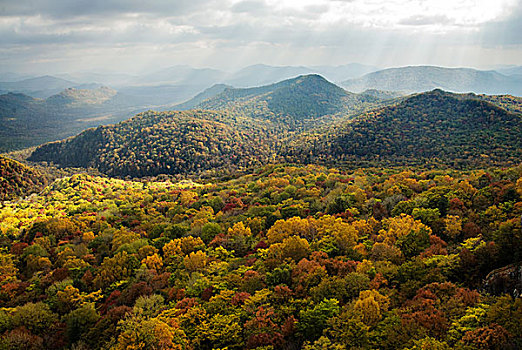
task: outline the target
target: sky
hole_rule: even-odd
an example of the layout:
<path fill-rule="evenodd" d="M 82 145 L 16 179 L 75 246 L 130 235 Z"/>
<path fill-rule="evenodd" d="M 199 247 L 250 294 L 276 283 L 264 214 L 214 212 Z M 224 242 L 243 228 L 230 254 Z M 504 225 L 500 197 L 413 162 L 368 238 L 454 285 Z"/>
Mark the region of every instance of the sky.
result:
<path fill-rule="evenodd" d="M 47 73 L 85 71 L 139 73 L 184 63 L 196 67 L 209 67 L 232 71 L 251 64 L 290 65 L 341 65 L 355 62 L 383 67 L 426 64 L 453 67 L 472 67 L 485 69 L 503 65 L 522 65 L 522 0 L 42 0 L 0 0 L 0 71 Z"/>

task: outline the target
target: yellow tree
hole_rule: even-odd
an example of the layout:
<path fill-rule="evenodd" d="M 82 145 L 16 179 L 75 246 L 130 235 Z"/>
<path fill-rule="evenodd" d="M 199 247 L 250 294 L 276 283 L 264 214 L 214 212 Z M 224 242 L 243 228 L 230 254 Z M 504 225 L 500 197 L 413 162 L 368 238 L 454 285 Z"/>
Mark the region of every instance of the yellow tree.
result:
<path fill-rule="evenodd" d="M 196 251 L 198 252 L 192 252 L 184 258 L 183 263 L 186 269 L 192 272 L 197 271 L 202 269 L 206 266 L 207 262 L 207 257 L 206 253 L 201 251 Z"/>
<path fill-rule="evenodd" d="M 447 215 L 444 219 L 445 227 L 445 231 L 446 235 L 452 239 L 454 239 L 461 233 L 462 229 L 462 220 L 459 216 Z"/>
<path fill-rule="evenodd" d="M 110 350 L 145 350 L 149 349 L 164 350 L 181 350 L 186 349 L 187 340 L 184 331 L 174 322 L 167 323 L 157 317 L 149 319 L 133 316 L 120 321 L 119 326 L 120 333 L 117 339 L 117 343 Z"/>
<path fill-rule="evenodd" d="M 290 237 L 292 235 L 297 235 L 301 237 L 305 237 L 311 239 L 315 238 L 317 231 L 313 224 L 307 219 L 302 219 L 298 217 L 293 217 L 287 220 L 280 220 L 276 221 L 272 227 L 268 230 L 267 234 L 268 244 L 281 243 L 286 238 Z"/>
<path fill-rule="evenodd" d="M 362 322 L 371 327 L 376 325 L 380 321 L 382 317 L 382 313 L 388 310 L 390 303 L 389 298 L 381 294 L 375 290 L 366 290 L 360 292 L 359 297 L 354 306 L 354 313 L 360 317 Z"/>
<path fill-rule="evenodd" d="M 18 270 L 15 265 L 13 259 L 13 255 L 0 251 L 0 285 L 3 285 L 5 283 L 11 282 L 16 279 L 17 274 Z"/>

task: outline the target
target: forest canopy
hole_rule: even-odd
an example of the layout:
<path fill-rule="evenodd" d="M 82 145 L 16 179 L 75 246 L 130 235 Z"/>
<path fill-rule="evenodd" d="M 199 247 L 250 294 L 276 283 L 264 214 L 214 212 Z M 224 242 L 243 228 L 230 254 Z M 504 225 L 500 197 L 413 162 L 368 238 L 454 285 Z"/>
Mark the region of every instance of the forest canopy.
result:
<path fill-rule="evenodd" d="M 346 349 L 353 348 L 408 349 L 429 348 L 452 349 L 514 349 L 521 346 L 522 299 L 513 297 L 513 285 L 493 269 L 509 267 L 521 260 L 522 171 L 521 167 L 468 171 L 385 168 L 348 171 L 311 165 L 298 167 L 278 165 L 264 167 L 255 172 L 233 180 L 203 184 L 121 180 L 80 174 L 58 180 L 37 195 L 17 202 L 5 202 L 0 210 L 1 253 L 0 308 L 1 346 L 5 348 L 146 349 Z"/>

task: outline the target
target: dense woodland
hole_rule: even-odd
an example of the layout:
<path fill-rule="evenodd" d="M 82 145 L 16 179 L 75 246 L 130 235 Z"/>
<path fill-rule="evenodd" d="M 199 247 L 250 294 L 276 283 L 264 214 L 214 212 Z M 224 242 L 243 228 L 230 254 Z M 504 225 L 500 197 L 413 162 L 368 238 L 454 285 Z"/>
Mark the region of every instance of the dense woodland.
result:
<path fill-rule="evenodd" d="M 388 349 L 515 349 L 522 346 L 522 298 L 514 298 L 506 280 L 484 286 L 484 278 L 492 270 L 521 260 L 522 167 L 470 171 L 416 170 L 404 168 L 346 171 L 310 166 L 269 166 L 234 180 L 204 184 L 120 180 L 79 174 L 56 181 L 39 194 L 16 202 L 4 202 L 0 211 L 1 250 L 0 255 L 0 348 L 11 349 Z"/>
<path fill-rule="evenodd" d="M 9 200 L 24 196 L 33 192 L 41 190 L 47 183 L 47 178 L 35 169 L 28 167 L 17 161 L 0 156 L 0 201 Z"/>
<path fill-rule="evenodd" d="M 260 125 L 244 125 L 230 113 L 206 111 L 166 112 L 158 112 L 148 111 L 129 120 L 113 126 L 104 126 L 94 129 L 90 129 L 69 140 L 47 144 L 36 149 L 29 159 L 33 161 L 52 161 L 63 166 L 94 167 L 109 175 L 138 177 L 150 175 L 196 173 L 206 170 L 211 172 L 217 169 L 259 166 L 268 160 L 274 147 L 271 139 L 275 132 L 268 127 L 263 129 Z"/>
<path fill-rule="evenodd" d="M 463 95 L 457 95 L 438 90 L 413 96 L 395 105 L 374 110 L 340 127 L 331 128 L 324 132 L 314 132 L 300 138 L 288 148 L 289 159 L 297 161 L 337 163 L 341 161 L 357 163 L 364 162 L 371 164 L 422 164 L 436 162 L 458 168 L 465 167 L 482 166 L 490 164 L 518 164 L 522 158 L 522 114 L 510 112 L 489 102 Z M 490 97 L 489 100 L 516 112 L 520 112 L 520 99 L 511 99 L 507 97 Z"/>

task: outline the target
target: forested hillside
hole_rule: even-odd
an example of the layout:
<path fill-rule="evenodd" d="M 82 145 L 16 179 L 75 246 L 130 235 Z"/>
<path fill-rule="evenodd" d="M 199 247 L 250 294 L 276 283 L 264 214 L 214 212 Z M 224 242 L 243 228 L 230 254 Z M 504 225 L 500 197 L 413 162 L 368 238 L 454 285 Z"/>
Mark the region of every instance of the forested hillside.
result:
<path fill-rule="evenodd" d="M 522 97 L 515 96 L 509 95 L 476 95 L 477 98 L 482 99 L 502 108 L 510 112 L 522 114 Z"/>
<path fill-rule="evenodd" d="M 514 349 L 522 347 L 522 298 L 513 298 L 518 281 L 508 275 L 482 283 L 490 271 L 521 260 L 522 168 L 462 172 L 434 170 L 381 169 L 347 172 L 315 166 L 297 167 L 270 166 L 236 180 L 198 185 L 193 183 L 135 182 L 79 175 L 57 181 L 35 198 L 4 205 L 0 210 L 1 249 L 0 254 L 0 347 L 8 349 L 262 349 L 266 350 L 375 349 Z"/>
<path fill-rule="evenodd" d="M 129 120 L 112 126 L 102 126 L 95 129 L 89 129 L 77 136 L 64 141 L 46 144 L 37 148 L 30 157 L 30 161 L 51 161 L 62 166 L 93 167 L 109 175 L 141 177 L 162 174 L 183 174 L 222 170 L 256 166 L 266 163 L 275 148 L 275 139 L 269 129 L 260 124 L 247 126 L 230 113 L 206 111 L 166 112 L 155 112 L 149 111 L 136 116 Z"/>
<path fill-rule="evenodd" d="M 398 104 L 369 112 L 350 122 L 345 123 L 343 127 L 335 127 L 320 133 L 311 133 L 298 139 L 287 147 L 287 159 L 307 163 L 326 163 L 335 164 L 342 162 L 357 164 L 415 164 L 438 163 L 456 167 L 480 166 L 490 164 L 518 164 L 522 158 L 522 114 L 509 112 L 492 104 L 467 95 L 456 95 L 438 90 L 413 96 Z M 503 99 L 491 98 L 497 103 Z"/>
<path fill-rule="evenodd" d="M 14 160 L 0 156 L 0 201 L 15 199 L 18 197 L 42 190 L 47 183 L 47 181 L 45 177 L 37 171 Z"/>
<path fill-rule="evenodd" d="M 190 108 L 217 110 L 226 110 L 242 118 L 256 119 L 242 124 L 256 124 L 270 122 L 269 128 L 284 131 L 330 123 L 334 120 L 343 119 L 370 108 L 382 105 L 384 99 L 369 95 L 358 95 L 349 93 L 319 76 L 311 75 L 285 81 L 272 85 L 247 89 L 234 89 L 224 85 L 216 85 L 204 91 L 185 103 L 171 108 L 183 110 Z M 101 87 L 96 89 L 76 89 L 70 88 L 46 99 L 37 99 L 21 94 L 8 93 L 0 96 L 0 151 L 10 151 L 38 145 L 72 136 L 90 127 L 117 122 L 127 119 L 134 114 L 149 109 L 144 107 L 153 104 L 146 96 L 135 97 L 136 92 L 128 91 L 128 96 L 106 87 Z M 166 107 L 155 106 L 162 110 Z M 148 93 L 154 94 L 154 89 Z"/>

